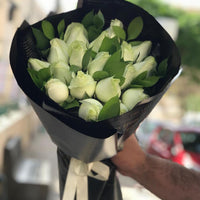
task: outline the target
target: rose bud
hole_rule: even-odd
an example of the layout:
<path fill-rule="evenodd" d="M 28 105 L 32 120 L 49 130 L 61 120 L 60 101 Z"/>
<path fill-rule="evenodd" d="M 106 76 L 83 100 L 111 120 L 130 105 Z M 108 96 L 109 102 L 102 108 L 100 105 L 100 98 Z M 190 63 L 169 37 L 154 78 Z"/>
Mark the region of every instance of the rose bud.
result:
<path fill-rule="evenodd" d="M 124 114 L 124 113 L 128 112 L 128 110 L 126 106 L 122 103 L 120 103 L 120 115 Z"/>
<path fill-rule="evenodd" d="M 137 58 L 137 62 L 141 62 L 144 58 L 148 56 L 151 50 L 152 44 L 152 42 L 150 41 L 146 41 L 142 42 L 140 45 L 134 46 L 132 47 L 134 51 L 134 60 L 133 60 L 134 62 Z"/>
<path fill-rule="evenodd" d="M 137 63 L 136 63 L 133 65 L 135 69 L 135 77 L 142 73 L 146 71 L 149 73 L 150 73 L 150 71 L 154 69 L 156 67 L 157 63 L 154 57 L 152 56 L 147 57 L 144 61 Z"/>
<path fill-rule="evenodd" d="M 120 84 L 119 86 L 120 80 L 118 79 L 116 79 L 112 77 L 108 77 L 110 78 L 106 78 L 98 82 L 96 88 L 95 92 L 98 99 L 103 102 L 105 103 L 106 102 L 113 97 L 115 97 L 117 94 L 119 98 L 121 94 Z"/>
<path fill-rule="evenodd" d="M 68 63 L 68 59 L 67 46 L 65 42 L 64 41 L 57 38 L 55 38 L 50 41 L 51 46 L 50 48 L 50 52 L 47 60 L 52 64 L 61 61 Z"/>
<path fill-rule="evenodd" d="M 110 56 L 108 52 L 99 52 L 96 56 L 94 60 L 90 62 L 87 68 L 88 70 L 88 72 L 92 77 L 94 73 L 98 71 L 102 71 L 107 61 Z"/>
<path fill-rule="evenodd" d="M 69 57 L 69 63 L 70 65 L 74 65 L 80 67 L 81 70 L 82 66 L 82 60 L 85 53 L 87 49 L 85 43 L 81 41 L 77 41 L 79 40 L 72 42 L 70 46 L 69 47 L 68 51 Z"/>
<path fill-rule="evenodd" d="M 143 89 L 141 88 L 132 88 L 127 90 L 123 93 L 122 98 L 122 102 L 127 108 L 129 112 L 136 104 L 145 99 L 149 97 L 147 94 L 145 94 Z"/>
<path fill-rule="evenodd" d="M 35 70 L 36 71 L 38 71 L 44 68 L 48 68 L 50 65 L 48 62 L 42 61 L 38 59 L 34 58 L 30 58 L 28 61 L 28 66 Z"/>
<path fill-rule="evenodd" d="M 45 85 L 46 90 L 48 95 L 51 99 L 57 103 L 59 103 L 59 104 L 64 102 L 68 97 L 69 93 L 68 88 L 63 82 L 58 79 L 50 79 Z"/>
<path fill-rule="evenodd" d="M 122 57 L 124 61 L 135 61 L 136 57 L 135 52 L 132 46 L 125 41 L 123 41 L 121 46 L 122 52 Z"/>
<path fill-rule="evenodd" d="M 72 42 L 77 41 L 75 40 L 82 41 L 87 47 L 89 43 L 88 40 L 88 35 L 87 31 L 81 23 L 74 22 L 72 23 L 68 26 L 64 35 L 64 40 L 67 46 L 69 46 Z"/>
<path fill-rule="evenodd" d="M 64 83 L 68 85 L 69 85 L 72 79 L 72 72 L 70 71 L 70 67 L 65 62 L 61 61 L 59 62 L 58 62 L 54 64 L 51 65 L 50 68 L 51 73 L 54 78 L 58 79 Z"/>
<path fill-rule="evenodd" d="M 76 98 L 79 99 L 83 99 L 86 95 L 90 97 L 92 97 L 94 93 L 96 85 L 96 81 L 89 75 L 82 72 L 83 71 L 78 71 L 77 76 L 74 78 L 72 80 L 69 87 L 71 95 Z"/>
<path fill-rule="evenodd" d="M 133 65 L 134 64 L 130 64 L 126 65 L 123 75 L 123 76 L 125 79 L 124 83 L 121 85 L 121 89 L 125 89 L 126 88 L 130 85 L 134 78 L 136 78 L 137 74 L 136 75 L 136 70 Z"/>
<path fill-rule="evenodd" d="M 114 32 L 112 27 L 114 26 L 118 26 L 122 28 L 123 28 L 123 24 L 120 20 L 116 19 L 112 20 L 111 19 L 110 27 L 106 30 L 108 34 L 107 36 L 111 38 L 115 37 L 116 35 Z"/>
<path fill-rule="evenodd" d="M 102 108 L 103 108 L 102 104 L 98 101 L 94 99 L 86 99 L 79 102 L 81 102 L 82 103 L 79 109 L 79 113 L 78 113 L 80 118 L 84 119 L 86 121 L 97 121 L 98 119 L 99 114 Z"/>
<path fill-rule="evenodd" d="M 98 53 L 99 50 L 104 39 L 107 35 L 107 32 L 105 31 L 103 31 L 96 39 L 89 44 L 89 48 L 92 48 L 93 51 L 97 53 Z"/>

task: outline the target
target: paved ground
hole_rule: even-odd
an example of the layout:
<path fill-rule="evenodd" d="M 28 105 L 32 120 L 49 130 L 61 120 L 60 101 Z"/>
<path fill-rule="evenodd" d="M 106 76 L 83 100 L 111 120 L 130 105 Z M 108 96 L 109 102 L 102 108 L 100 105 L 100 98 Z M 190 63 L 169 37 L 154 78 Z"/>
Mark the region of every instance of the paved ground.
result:
<path fill-rule="evenodd" d="M 51 141 L 48 135 L 44 132 L 43 132 L 33 136 L 31 144 L 29 148 L 25 154 L 25 156 L 30 157 L 31 157 L 43 160 L 48 160 L 51 166 L 52 176 L 52 182 L 51 189 L 50 191 L 48 200 L 59 200 L 59 184 L 58 177 L 57 162 L 56 151 L 56 147 Z M 123 200 L 158 200 L 158 198 L 157 198 L 148 191 L 143 188 L 143 187 L 133 180 L 127 177 L 121 176 L 123 175 L 118 174 L 118 175 L 121 185 L 123 197 Z"/>

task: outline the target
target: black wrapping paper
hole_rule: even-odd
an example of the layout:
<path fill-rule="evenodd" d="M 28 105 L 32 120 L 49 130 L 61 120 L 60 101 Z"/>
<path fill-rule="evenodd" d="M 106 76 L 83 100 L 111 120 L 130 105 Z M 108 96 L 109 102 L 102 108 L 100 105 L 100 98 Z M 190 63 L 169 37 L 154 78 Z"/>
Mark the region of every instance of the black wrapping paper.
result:
<path fill-rule="evenodd" d="M 66 131 L 69 127 L 76 132 L 92 138 L 105 139 L 115 134 L 122 134 L 127 137 L 134 132 L 142 120 L 148 115 L 164 93 L 171 81 L 178 72 L 180 64 L 180 57 L 177 49 L 173 41 L 166 32 L 152 16 L 142 9 L 134 5 L 127 2 L 122 2 L 122 1 L 114 3 L 108 1 L 105 6 L 104 3 L 96 5 L 90 4 L 74 11 L 48 17 L 47 19 L 55 25 L 62 19 L 65 19 L 66 24 L 70 24 L 72 22 L 81 21 L 84 15 L 93 9 L 96 11 L 101 10 L 105 17 L 106 26 L 109 26 L 110 20 L 116 18 L 120 19 L 126 27 L 133 18 L 137 16 L 142 16 L 144 23 L 144 28 L 138 40 L 151 40 L 153 43 L 153 48 L 151 54 L 155 56 L 158 62 L 158 63 L 169 56 L 167 76 L 159 81 L 156 85 L 149 89 L 152 96 L 149 100 L 139 104 L 130 111 L 120 116 L 98 122 L 86 122 L 75 115 L 70 111 L 66 111 L 53 101 L 36 87 L 27 72 L 27 62 L 28 58 L 33 57 L 39 58 L 34 43 L 34 39 L 31 31 L 31 27 L 40 27 L 40 22 L 37 23 L 31 26 L 24 22 L 22 26 L 17 31 L 13 40 L 10 55 L 10 61 L 13 72 L 19 85 L 33 103 L 33 107 L 50 135 L 54 143 L 66 153 L 70 152 L 62 142 L 68 140 L 63 130 L 60 131 L 57 122 L 54 122 L 58 132 L 62 132 L 62 138 L 57 138 L 57 133 L 56 133 L 47 127 L 52 126 L 46 119 L 49 115 L 54 117 L 66 127 Z M 37 105 L 39 109 L 35 108 Z M 45 112 L 45 117 L 43 114 Z"/>
<path fill-rule="evenodd" d="M 39 28 L 41 22 L 31 25 L 26 22 L 23 23 L 16 32 L 12 44 L 10 54 L 10 61 L 13 72 L 18 84 L 28 97 L 35 111 L 46 129 L 52 140 L 58 146 L 58 157 L 60 173 L 60 179 L 61 197 L 62 195 L 68 165 L 70 157 L 74 157 L 87 163 L 106 159 L 111 157 L 117 153 L 118 139 L 119 137 L 123 138 L 122 141 L 135 131 L 139 125 L 151 111 L 166 91 L 172 80 L 178 73 L 180 65 L 180 57 L 176 46 L 173 41 L 167 33 L 151 15 L 137 6 L 121 0 L 99 1 L 101 0 L 84 0 L 83 7 L 73 11 L 52 16 L 45 18 L 56 26 L 61 19 L 65 20 L 66 26 L 72 22 L 80 22 L 87 12 L 93 10 L 97 12 L 101 10 L 105 18 L 105 29 L 110 25 L 110 20 L 116 18 L 122 21 L 126 28 L 131 20 L 138 16 L 142 16 L 144 23 L 144 28 L 137 40 L 151 40 L 153 44 L 151 53 L 156 59 L 159 64 L 164 58 L 169 58 L 168 62 L 167 75 L 163 78 L 154 86 L 148 90 L 151 97 L 135 106 L 132 110 L 120 116 L 98 122 L 86 122 L 78 117 L 73 110 L 65 110 L 53 101 L 44 93 L 37 88 L 33 82 L 27 71 L 27 62 L 30 57 L 36 58 L 40 58 L 35 47 L 35 43 L 31 27 Z M 109 164 L 112 170 L 109 181 L 101 184 L 89 178 L 89 187 L 94 187 L 99 192 L 93 193 L 89 190 L 90 199 L 108 200 L 121 200 L 121 196 L 118 183 L 115 176 L 114 168 Z"/>

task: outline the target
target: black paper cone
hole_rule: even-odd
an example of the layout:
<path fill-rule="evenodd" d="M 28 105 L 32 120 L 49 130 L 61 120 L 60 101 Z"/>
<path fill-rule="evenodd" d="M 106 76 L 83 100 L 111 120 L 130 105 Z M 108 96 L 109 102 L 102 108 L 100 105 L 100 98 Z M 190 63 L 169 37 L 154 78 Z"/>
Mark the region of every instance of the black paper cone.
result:
<path fill-rule="evenodd" d="M 53 101 L 36 87 L 30 77 L 27 71 L 27 60 L 31 57 L 39 58 L 34 43 L 34 39 L 32 34 L 31 27 L 40 27 L 40 22 L 30 26 L 25 21 L 17 31 L 14 37 L 10 53 L 10 61 L 13 72 L 18 83 L 21 88 L 30 100 L 32 105 L 48 132 L 52 140 L 65 154 L 87 162 L 91 162 L 95 160 L 100 160 L 111 157 L 116 153 L 117 141 L 118 136 L 122 134 L 125 138 L 135 131 L 142 120 L 148 115 L 165 92 L 170 84 L 171 80 L 175 77 L 179 70 L 180 62 L 180 57 L 176 45 L 167 33 L 153 17 L 141 8 L 127 2 L 119 1 L 114 2 L 104 1 L 100 4 L 99 1 L 84 1 L 84 7 L 73 11 L 57 15 L 51 16 L 47 18 L 52 24 L 56 26 L 60 20 L 64 18 L 67 25 L 73 22 L 80 22 L 86 13 L 94 9 L 96 11 L 101 10 L 105 18 L 105 28 L 109 26 L 110 20 L 117 18 L 121 20 L 126 28 L 132 19 L 138 16 L 142 16 L 144 23 L 144 28 L 138 40 L 151 40 L 153 43 L 153 48 L 151 54 L 156 57 L 158 63 L 164 59 L 169 57 L 167 72 L 167 76 L 159 80 L 156 85 L 149 89 L 152 97 L 136 106 L 130 111 L 120 116 L 98 122 L 86 122 L 75 115 L 70 110 L 66 111 Z"/>
<path fill-rule="evenodd" d="M 62 199 L 66 176 L 68 169 L 70 157 L 73 157 L 87 163 L 95 161 L 98 161 L 113 157 L 117 152 L 117 147 L 119 142 L 118 137 L 122 138 L 122 141 L 135 131 L 144 118 L 149 114 L 165 92 L 173 79 L 178 73 L 180 65 L 180 57 L 175 44 L 168 34 L 152 16 L 142 9 L 130 3 L 120 0 L 108 0 L 104 1 L 96 0 L 84 0 L 82 8 L 69 12 L 47 17 L 47 18 L 55 27 L 60 20 L 64 19 L 67 26 L 72 22 L 80 22 L 87 12 L 93 10 L 97 11 L 101 10 L 105 18 L 105 28 L 109 26 L 110 20 L 116 18 L 121 20 L 126 28 L 131 20 L 138 16 L 142 16 L 144 23 L 144 28 L 141 34 L 137 39 L 142 41 L 147 40 L 151 40 L 153 44 L 151 53 L 156 59 L 158 63 L 164 59 L 169 57 L 167 72 L 167 76 L 159 80 L 157 84 L 148 90 L 152 97 L 135 106 L 132 110 L 120 116 L 98 122 L 86 122 L 75 115 L 73 110 L 65 110 L 53 101 L 35 86 L 27 71 L 27 62 L 29 58 L 40 58 L 35 47 L 34 36 L 33 38 L 31 27 L 40 28 L 40 22 L 30 25 L 25 21 L 16 32 L 12 44 L 10 54 L 10 61 L 13 72 L 18 84 L 27 96 L 37 114 L 50 136 L 52 140 L 58 147 L 58 160 L 60 179 L 60 194 Z M 89 200 L 122 200 L 119 184 L 115 175 L 115 170 L 109 160 L 103 162 L 110 166 L 111 173 L 108 181 L 102 182 L 88 178 L 89 192 Z"/>

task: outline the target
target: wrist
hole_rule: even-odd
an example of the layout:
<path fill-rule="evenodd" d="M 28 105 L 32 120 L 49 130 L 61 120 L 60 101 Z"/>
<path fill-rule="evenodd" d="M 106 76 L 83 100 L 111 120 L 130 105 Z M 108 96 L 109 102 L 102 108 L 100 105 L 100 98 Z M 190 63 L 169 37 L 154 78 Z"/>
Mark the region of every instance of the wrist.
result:
<path fill-rule="evenodd" d="M 139 158 L 137 159 L 139 160 L 135 161 L 134 167 L 132 169 L 131 174 L 130 176 L 134 179 L 136 179 L 146 172 L 148 167 L 147 168 L 148 159 L 149 155 L 146 153 L 142 151 L 141 155 L 137 157 Z"/>

